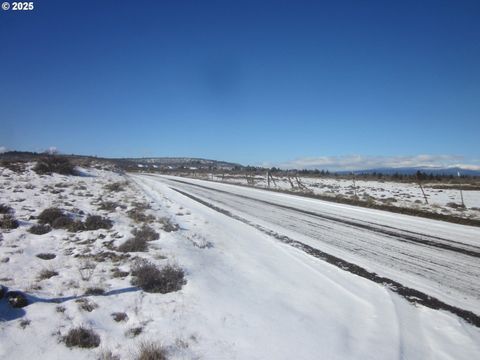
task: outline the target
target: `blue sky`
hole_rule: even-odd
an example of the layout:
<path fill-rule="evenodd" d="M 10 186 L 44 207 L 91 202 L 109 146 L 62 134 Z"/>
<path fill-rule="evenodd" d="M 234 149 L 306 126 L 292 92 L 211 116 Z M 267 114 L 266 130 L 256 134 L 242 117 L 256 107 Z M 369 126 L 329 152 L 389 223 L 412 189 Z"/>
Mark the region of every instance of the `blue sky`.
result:
<path fill-rule="evenodd" d="M 325 159 L 333 161 L 358 160 L 355 166 L 362 167 L 372 159 L 383 161 L 430 159 L 430 164 L 480 164 L 480 1 L 427 0 L 397 1 L 165 1 L 44 1 L 34 1 L 35 10 L 30 12 L 0 11 L 0 122 L 0 148 L 38 151 L 54 146 L 63 152 L 113 157 L 168 156 L 189 156 L 226 160 L 249 164 L 325 167 Z"/>

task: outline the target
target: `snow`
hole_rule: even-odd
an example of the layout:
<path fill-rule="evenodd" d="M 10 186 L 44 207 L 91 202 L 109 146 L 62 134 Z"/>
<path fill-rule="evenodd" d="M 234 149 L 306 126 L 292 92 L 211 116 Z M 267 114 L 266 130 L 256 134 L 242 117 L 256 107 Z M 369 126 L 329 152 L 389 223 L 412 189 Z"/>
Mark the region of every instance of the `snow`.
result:
<path fill-rule="evenodd" d="M 13 230 L 2 230 L 0 245 L 0 283 L 12 289 L 26 291 L 33 303 L 17 311 L 11 310 L 4 300 L 0 300 L 0 357 L 55 359 L 96 359 L 104 351 L 109 351 L 123 359 L 132 359 L 140 342 L 159 341 L 167 348 L 171 359 L 462 359 L 474 359 L 480 352 L 480 330 L 449 313 L 412 305 L 384 287 L 337 268 L 282 243 L 250 226 L 223 215 L 176 192 L 163 180 L 124 175 L 100 169 L 84 169 L 86 176 L 38 176 L 30 170 L 19 175 L 0 167 L 0 202 L 13 207 L 22 226 Z M 187 283 L 180 291 L 167 294 L 149 294 L 131 286 L 130 278 L 112 278 L 111 271 L 114 267 L 129 272 L 133 259 L 98 262 L 91 280 L 82 280 L 78 269 L 84 260 L 74 255 L 99 254 L 111 240 L 116 247 L 130 236 L 130 231 L 137 226 L 126 214 L 134 202 L 148 203 L 152 208 L 146 212 L 158 218 L 167 217 L 181 226 L 179 231 L 166 233 L 158 220 L 149 225 L 161 234 L 159 240 L 150 242 L 149 252 L 131 254 L 149 260 L 160 266 L 169 263 L 179 264 L 186 272 Z M 40 237 L 26 231 L 36 220 L 32 218 L 49 206 L 59 206 L 83 218 L 90 213 L 106 216 L 114 221 L 113 229 L 70 233 L 64 230 L 54 230 Z M 69 349 L 58 339 L 77 324 L 93 328 L 101 336 L 101 347 L 94 349 Z M 87 287 L 102 286 L 108 293 L 104 296 L 89 296 L 85 298 L 99 306 L 90 312 L 81 310 L 77 301 Z M 104 201 L 115 201 L 126 207 L 110 212 L 97 209 L 99 197 Z M 38 282 L 37 275 L 44 267 L 59 271 L 58 276 Z M 128 181 L 123 192 L 108 192 L 104 188 L 107 183 Z M 128 321 L 116 323 L 111 317 L 112 312 L 127 312 Z M 34 256 L 41 252 L 51 252 L 57 255 L 56 259 L 45 261 Z M 136 337 L 128 336 L 128 329 L 143 327 L 142 333 Z M 30 324 L 22 328 L 19 323 L 29 319 Z M 65 188 L 54 187 L 58 183 L 68 184 Z"/>

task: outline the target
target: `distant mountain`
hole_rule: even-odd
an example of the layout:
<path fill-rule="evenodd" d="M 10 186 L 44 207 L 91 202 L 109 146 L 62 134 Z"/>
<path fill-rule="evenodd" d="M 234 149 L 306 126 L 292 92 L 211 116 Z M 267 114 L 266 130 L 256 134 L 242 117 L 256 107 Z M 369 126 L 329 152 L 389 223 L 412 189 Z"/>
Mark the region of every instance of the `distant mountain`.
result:
<path fill-rule="evenodd" d="M 480 176 L 480 170 L 476 170 L 464 169 L 457 167 L 444 168 L 424 167 L 404 167 L 400 168 L 379 168 L 362 170 L 350 171 L 346 171 L 338 172 L 346 174 L 354 172 L 356 174 L 364 174 L 381 173 L 387 175 L 391 175 L 396 173 L 404 175 L 410 175 L 414 174 L 418 171 L 428 174 L 439 175 L 452 175 L 457 176 L 458 172 L 462 175 L 471 176 Z"/>

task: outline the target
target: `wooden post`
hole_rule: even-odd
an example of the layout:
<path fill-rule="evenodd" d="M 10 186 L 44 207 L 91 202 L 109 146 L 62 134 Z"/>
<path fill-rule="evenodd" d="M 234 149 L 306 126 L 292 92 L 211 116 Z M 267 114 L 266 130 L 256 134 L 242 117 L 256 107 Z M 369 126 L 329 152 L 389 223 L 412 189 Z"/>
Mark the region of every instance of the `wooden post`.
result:
<path fill-rule="evenodd" d="M 417 180 L 420 188 L 424 197 L 425 201 L 425 202 L 428 206 L 428 200 L 424 191 L 419 174 L 417 172 Z"/>
<path fill-rule="evenodd" d="M 287 177 L 289 181 L 292 188 L 293 190 L 295 187 L 289 175 L 287 175 Z"/>
<path fill-rule="evenodd" d="M 269 171 L 266 172 L 267 182 L 267 188 L 270 189 L 270 176 Z"/>
<path fill-rule="evenodd" d="M 358 198 L 357 193 L 355 177 L 355 173 L 352 173 L 353 177 L 353 181 L 354 193 L 354 197 L 357 199 Z"/>
<path fill-rule="evenodd" d="M 269 173 L 269 175 L 271 179 L 271 180 L 273 183 L 276 189 L 277 186 L 274 178 L 272 174 Z"/>
<path fill-rule="evenodd" d="M 303 190 L 307 190 L 307 188 L 301 181 L 298 176 L 295 176 L 295 178 L 297 182 L 299 188 Z"/>
<path fill-rule="evenodd" d="M 461 188 L 461 183 L 459 183 L 459 188 L 461 197 L 462 207 L 465 208 L 464 200 L 463 195 L 462 186 Z M 460 172 L 457 172 L 459 178 L 461 177 Z"/>

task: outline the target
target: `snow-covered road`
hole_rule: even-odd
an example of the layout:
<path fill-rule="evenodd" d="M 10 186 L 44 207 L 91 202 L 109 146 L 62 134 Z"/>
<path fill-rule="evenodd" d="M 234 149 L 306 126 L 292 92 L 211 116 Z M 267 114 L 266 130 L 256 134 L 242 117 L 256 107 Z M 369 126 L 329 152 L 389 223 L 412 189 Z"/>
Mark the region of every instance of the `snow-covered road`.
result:
<path fill-rule="evenodd" d="M 295 244 L 303 244 L 313 253 L 312 249 L 318 249 L 322 254 L 344 260 L 348 264 L 340 263 L 340 268 L 354 264 L 370 272 L 397 282 L 409 288 L 420 291 L 425 295 L 434 297 L 451 306 L 480 314 L 480 229 L 427 219 L 350 206 L 290 195 L 231 185 L 190 179 L 148 175 L 143 175 L 136 178 L 147 185 L 154 186 L 155 182 L 160 181 L 181 192 L 240 219 L 281 239 L 287 239 Z M 359 272 L 355 268 L 349 271 Z"/>

